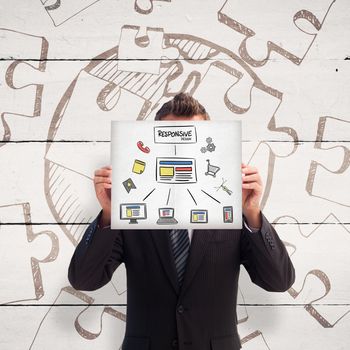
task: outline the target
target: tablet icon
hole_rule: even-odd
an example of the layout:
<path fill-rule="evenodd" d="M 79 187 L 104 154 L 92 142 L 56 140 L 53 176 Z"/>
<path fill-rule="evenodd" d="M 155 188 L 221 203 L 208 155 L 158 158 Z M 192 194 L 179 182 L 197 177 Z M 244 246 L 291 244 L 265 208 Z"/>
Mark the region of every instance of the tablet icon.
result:
<path fill-rule="evenodd" d="M 191 211 L 191 215 L 190 222 L 193 223 L 207 223 L 208 221 L 208 210 L 202 209 L 194 209 L 192 210 Z"/>

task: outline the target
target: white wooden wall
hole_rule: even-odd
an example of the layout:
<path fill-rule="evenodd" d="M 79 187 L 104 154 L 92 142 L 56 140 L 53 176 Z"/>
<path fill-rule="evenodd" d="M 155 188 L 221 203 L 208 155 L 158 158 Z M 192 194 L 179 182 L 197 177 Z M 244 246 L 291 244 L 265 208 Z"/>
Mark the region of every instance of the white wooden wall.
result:
<path fill-rule="evenodd" d="M 0 0 L 0 244 L 0 349 L 116 349 L 120 347 L 125 328 L 126 292 L 124 265 L 115 272 L 112 282 L 96 292 L 79 292 L 70 287 L 67 277 L 67 268 L 74 249 L 86 228 L 99 211 L 92 180 L 94 169 L 109 163 L 109 122 L 113 119 L 153 119 L 155 111 L 177 92 L 188 91 L 207 107 L 212 119 L 243 120 L 243 161 L 258 167 L 264 182 L 263 211 L 286 244 L 297 273 L 295 283 L 286 293 L 269 293 L 253 284 L 242 266 L 238 311 L 240 335 L 244 350 L 350 349 L 350 149 L 350 4 L 348 0 L 281 1 L 243 0 L 69 0 Z"/>

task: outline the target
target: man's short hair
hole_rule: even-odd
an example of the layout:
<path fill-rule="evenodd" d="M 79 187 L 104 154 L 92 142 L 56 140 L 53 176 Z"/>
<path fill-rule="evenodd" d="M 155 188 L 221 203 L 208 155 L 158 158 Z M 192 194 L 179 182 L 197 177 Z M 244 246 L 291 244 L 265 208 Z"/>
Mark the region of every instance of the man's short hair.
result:
<path fill-rule="evenodd" d="M 171 114 L 178 116 L 184 116 L 191 117 L 195 115 L 204 115 L 205 119 L 209 119 L 209 116 L 204 107 L 194 98 L 190 94 L 181 92 L 181 93 L 177 94 L 169 101 L 163 104 L 161 108 L 156 112 L 155 120 L 160 120 L 164 116 Z"/>

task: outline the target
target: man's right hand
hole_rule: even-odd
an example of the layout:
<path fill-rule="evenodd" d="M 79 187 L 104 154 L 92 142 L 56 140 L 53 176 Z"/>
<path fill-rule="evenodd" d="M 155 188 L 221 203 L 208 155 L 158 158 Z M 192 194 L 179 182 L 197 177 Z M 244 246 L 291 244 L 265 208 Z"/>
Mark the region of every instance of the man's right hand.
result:
<path fill-rule="evenodd" d="M 112 166 L 106 166 L 99 169 L 95 170 L 94 175 L 94 183 L 96 195 L 99 202 L 103 210 L 101 218 L 99 224 L 101 228 L 105 226 L 110 225 L 111 209 L 111 199 L 112 177 Z"/>

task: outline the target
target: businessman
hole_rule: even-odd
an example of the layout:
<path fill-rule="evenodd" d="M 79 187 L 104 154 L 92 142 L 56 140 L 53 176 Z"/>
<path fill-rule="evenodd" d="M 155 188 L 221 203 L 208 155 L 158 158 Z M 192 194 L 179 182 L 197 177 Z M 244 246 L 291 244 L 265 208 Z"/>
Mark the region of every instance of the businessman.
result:
<path fill-rule="evenodd" d="M 122 350 L 236 350 L 242 348 L 237 328 L 236 304 L 239 274 L 241 264 L 245 267 L 253 283 L 268 291 L 275 292 L 283 292 L 289 289 L 295 281 L 295 271 L 286 249 L 274 228 L 262 212 L 259 205 L 263 189 L 262 180 L 256 167 L 242 163 L 242 213 L 243 225 L 242 229 L 195 230 L 175 230 L 171 229 L 155 230 L 112 230 L 110 226 L 111 208 L 112 168 L 107 166 L 95 171 L 94 184 L 97 198 L 101 206 L 100 212 L 87 229 L 75 250 L 68 269 L 68 279 L 76 290 L 91 291 L 100 288 L 110 281 L 114 272 L 121 263 L 125 264 L 127 279 L 127 315 L 125 335 L 122 345 Z M 155 120 L 209 120 L 209 116 L 204 107 L 188 94 L 180 93 L 161 107 L 156 114 Z"/>

